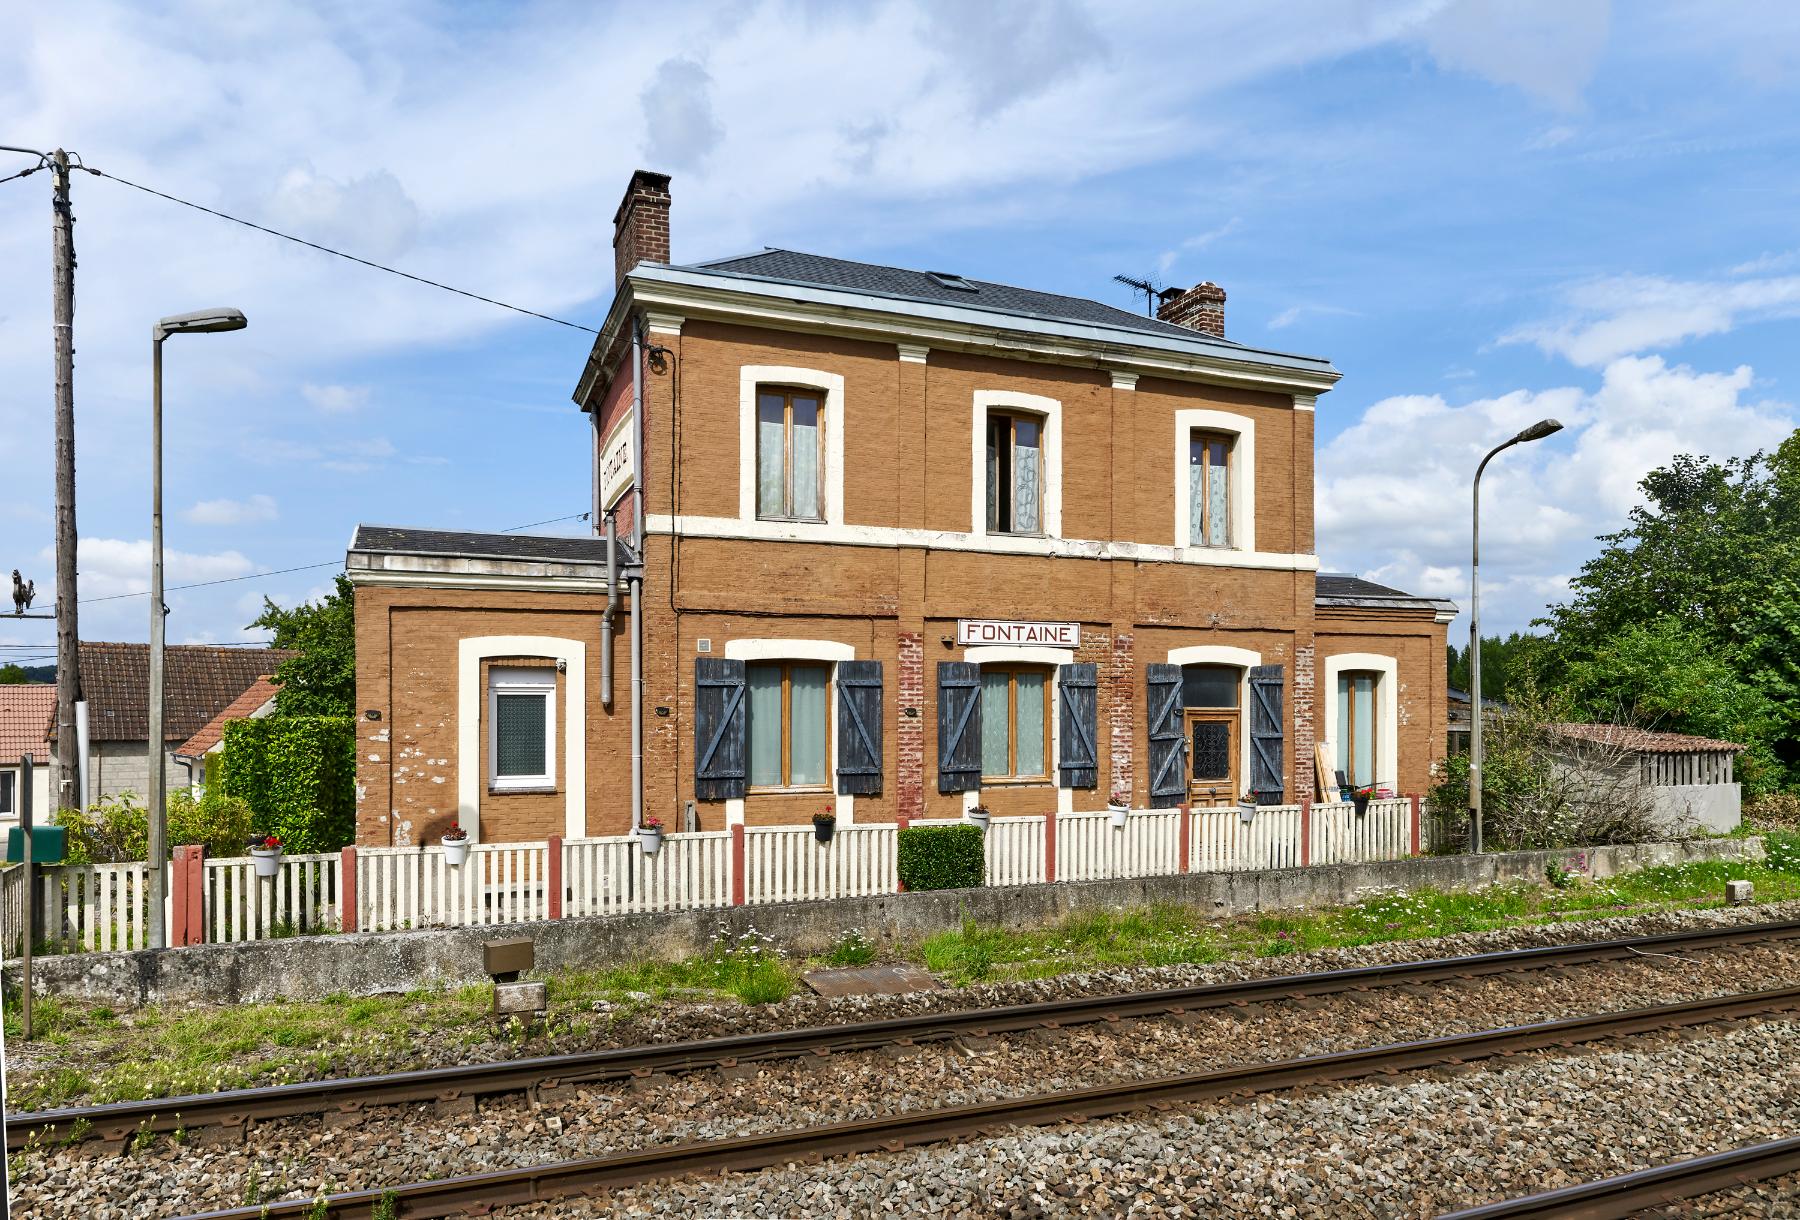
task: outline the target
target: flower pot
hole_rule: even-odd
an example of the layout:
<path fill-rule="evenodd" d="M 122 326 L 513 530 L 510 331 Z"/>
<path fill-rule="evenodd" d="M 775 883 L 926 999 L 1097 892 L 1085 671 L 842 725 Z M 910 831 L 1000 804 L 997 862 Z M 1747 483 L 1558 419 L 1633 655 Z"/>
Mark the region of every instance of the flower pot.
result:
<path fill-rule="evenodd" d="M 989 827 L 991 814 L 985 810 L 972 810 L 966 812 L 964 816 L 967 820 L 985 833 Z"/>
<path fill-rule="evenodd" d="M 638 832 L 643 853 L 647 855 L 653 855 L 657 853 L 661 845 L 663 834 L 662 827 L 640 826 Z"/>
<path fill-rule="evenodd" d="M 1109 806 L 1109 816 L 1111 828 L 1123 830 L 1126 826 L 1128 817 L 1128 807 Z"/>
<path fill-rule="evenodd" d="M 283 849 L 258 847 L 250 849 L 256 874 L 260 878 L 272 878 L 278 875 L 283 855 Z"/>
<path fill-rule="evenodd" d="M 454 867 L 463 865 L 467 859 L 471 843 L 470 837 L 465 836 L 459 839 L 452 839 L 446 838 L 442 840 L 444 855 L 447 864 Z"/>
<path fill-rule="evenodd" d="M 835 831 L 835 820 L 814 820 L 813 825 L 816 840 L 821 843 L 828 843 L 832 838 Z"/>
<path fill-rule="evenodd" d="M 1352 794 L 1352 801 L 1356 814 L 1360 816 L 1367 813 L 1370 800 L 1369 796 L 1365 794 Z"/>

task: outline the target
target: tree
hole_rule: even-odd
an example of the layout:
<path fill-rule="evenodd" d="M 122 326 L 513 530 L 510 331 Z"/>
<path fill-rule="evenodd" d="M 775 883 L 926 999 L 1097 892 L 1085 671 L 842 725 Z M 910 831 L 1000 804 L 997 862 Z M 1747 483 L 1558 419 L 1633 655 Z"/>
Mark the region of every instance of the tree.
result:
<path fill-rule="evenodd" d="M 1536 676 L 1544 643 L 1543 637 L 1514 632 L 1507 636 L 1484 636 L 1482 643 L 1482 681 L 1484 697 L 1491 699 L 1504 699 L 1522 686 L 1528 675 Z M 1452 644 L 1447 646 L 1448 685 L 1467 692 L 1470 687 L 1470 648 L 1466 645 L 1460 648 Z"/>
<path fill-rule="evenodd" d="M 354 592 L 346 577 L 339 574 L 333 592 L 316 603 L 305 603 L 287 610 L 265 597 L 264 612 L 249 626 L 270 630 L 276 648 L 297 650 L 298 655 L 278 665 L 274 678 L 280 686 L 276 696 L 276 714 L 284 716 L 353 716 L 356 702 Z"/>
<path fill-rule="evenodd" d="M 25 684 L 29 679 L 24 668 L 14 663 L 0 664 L 0 684 Z"/>

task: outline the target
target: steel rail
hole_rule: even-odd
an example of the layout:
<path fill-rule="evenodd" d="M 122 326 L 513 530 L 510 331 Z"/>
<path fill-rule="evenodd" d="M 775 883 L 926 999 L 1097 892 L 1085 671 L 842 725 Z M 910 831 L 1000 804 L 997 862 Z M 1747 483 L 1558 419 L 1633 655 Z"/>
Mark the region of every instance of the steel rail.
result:
<path fill-rule="evenodd" d="M 1647 1209 L 1740 1187 L 1751 1183 L 1800 1172 L 1800 1138 L 1791 1138 L 1657 1166 L 1605 1179 L 1443 1214 L 1438 1220 L 1522 1220 L 1553 1216 L 1562 1220 L 1623 1220 Z"/>
<path fill-rule="evenodd" d="M 604 1082 L 936 1041 L 1184 1013 L 1392 987 L 1800 938 L 1800 921 L 1785 921 L 1345 969 L 1254 980 L 1060 1000 L 495 1062 L 45 1110 L 9 1116 L 6 1131 L 9 1151 L 48 1141 L 123 1140 L 140 1133 L 220 1127 L 245 1129 L 257 1122 L 322 1113 L 345 1122 L 371 1107 L 430 1102 L 465 1107 L 481 1096 L 535 1090 L 548 1091 Z"/>
<path fill-rule="evenodd" d="M 283 1217 L 373 1219 L 378 1213 L 398 1220 L 449 1215 L 584 1194 L 689 1174 L 737 1172 L 861 1153 L 896 1152 L 910 1146 L 986 1136 L 1013 1127 L 1086 1119 L 1405 1072 L 1791 1010 L 1800 1007 L 1800 987 L 1788 987 L 1308 1057 L 987 1102 L 719 1140 L 696 1141 L 549 1164 L 199 1214 L 188 1220 L 279 1220 Z"/>

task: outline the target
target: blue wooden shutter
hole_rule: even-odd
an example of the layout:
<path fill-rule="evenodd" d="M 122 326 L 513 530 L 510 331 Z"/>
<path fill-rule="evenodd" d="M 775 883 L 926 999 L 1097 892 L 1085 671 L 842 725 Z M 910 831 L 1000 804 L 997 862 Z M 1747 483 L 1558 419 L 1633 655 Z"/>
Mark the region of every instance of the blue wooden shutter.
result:
<path fill-rule="evenodd" d="M 1179 666 L 1168 664 L 1148 664 L 1146 668 L 1146 684 L 1150 773 L 1149 791 L 1151 808 L 1167 808 L 1182 804 L 1187 794 L 1186 744 L 1182 724 L 1182 674 Z"/>
<path fill-rule="evenodd" d="M 1251 776 L 1250 787 L 1258 805 L 1277 805 L 1282 803 L 1285 793 L 1283 747 L 1284 735 L 1283 693 L 1285 668 L 1279 664 L 1251 667 L 1249 675 L 1251 697 L 1250 720 Z"/>
<path fill-rule="evenodd" d="M 744 797 L 746 790 L 746 665 L 742 660 L 697 657 L 695 663 L 695 713 L 696 797 L 704 801 Z"/>
<path fill-rule="evenodd" d="M 848 795 L 870 795 L 882 790 L 882 727 L 883 671 L 881 662 L 870 660 L 839 661 L 836 668 L 838 695 L 837 739 L 837 793 Z"/>
<path fill-rule="evenodd" d="M 938 662 L 938 717 L 939 791 L 945 794 L 976 790 L 980 788 L 981 758 L 980 666 L 964 662 Z"/>
<path fill-rule="evenodd" d="M 1058 672 L 1059 716 L 1059 752 L 1060 786 L 1074 788 L 1091 788 L 1097 786 L 1097 665 L 1093 663 L 1072 663 L 1062 665 Z"/>

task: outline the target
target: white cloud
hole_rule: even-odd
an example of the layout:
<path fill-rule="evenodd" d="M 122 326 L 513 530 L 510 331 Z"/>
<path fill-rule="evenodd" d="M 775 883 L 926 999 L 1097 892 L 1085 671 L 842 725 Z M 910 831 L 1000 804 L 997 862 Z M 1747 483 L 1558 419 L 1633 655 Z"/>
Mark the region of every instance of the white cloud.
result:
<path fill-rule="evenodd" d="M 1800 315 L 1800 276 L 1717 282 L 1676 280 L 1653 276 L 1616 276 L 1589 280 L 1571 286 L 1564 291 L 1565 312 L 1562 317 L 1517 328 L 1500 338 L 1502 344 L 1531 342 L 1548 354 L 1558 355 L 1578 365 L 1598 367 L 1627 354 L 1673 345 L 1687 339 L 1728 332 L 1741 322 Z"/>
<path fill-rule="evenodd" d="M 1293 324 L 1301 318 L 1308 315 L 1329 316 L 1361 316 L 1358 311 L 1343 307 L 1325 304 L 1302 303 L 1283 310 L 1270 319 L 1266 327 L 1271 330 L 1283 329 Z"/>
<path fill-rule="evenodd" d="M 1491 463 L 1482 479 L 1483 622 L 1520 629 L 1548 603 L 1566 595 L 1568 578 L 1599 549 L 1594 537 L 1619 528 L 1641 497 L 1637 485 L 1645 474 L 1683 452 L 1720 459 L 1771 447 L 1790 435 L 1797 421 L 1789 404 L 1747 399 L 1754 377 L 1749 367 L 1714 374 L 1667 364 L 1659 357 L 1625 357 L 1608 364 L 1597 389 L 1522 390 L 1454 405 L 1437 394 L 1381 399 L 1318 450 L 1316 520 L 1319 552 L 1326 567 L 1357 571 L 1410 591 L 1467 602 L 1472 477 L 1485 452 L 1537 419 L 1554 416 L 1566 426 L 1556 437 L 1510 449 Z"/>
<path fill-rule="evenodd" d="M 1789 250 L 1778 252 L 1770 252 L 1730 267 L 1729 274 L 1736 276 L 1767 274 L 1771 272 L 1788 270 L 1800 265 L 1800 250 Z"/>
<path fill-rule="evenodd" d="M 301 385 L 300 392 L 308 403 L 320 411 L 329 414 L 346 414 L 359 410 L 368 404 L 371 392 L 370 387 L 363 385 L 317 384 L 308 382 Z"/>
<path fill-rule="evenodd" d="M 258 209 L 270 225 L 316 242 L 379 260 L 392 259 L 410 249 L 419 230 L 419 209 L 392 173 L 384 169 L 342 182 L 319 174 L 308 163 L 285 170 Z"/>
<path fill-rule="evenodd" d="M 1240 227 L 1240 218 L 1232 217 L 1223 224 L 1184 239 L 1175 247 L 1160 254 L 1157 261 L 1157 270 L 1160 275 L 1167 276 L 1183 255 L 1207 248 Z"/>
<path fill-rule="evenodd" d="M 148 539 L 126 540 L 83 536 L 78 543 L 79 587 L 82 600 L 145 592 L 150 587 L 151 545 Z M 189 552 L 164 548 L 164 578 L 166 586 L 244 576 L 256 570 L 252 561 L 236 550 L 211 553 Z M 54 548 L 45 547 L 39 557 L 47 565 L 54 565 Z"/>
<path fill-rule="evenodd" d="M 193 524 L 231 526 L 273 521 L 278 516 L 276 501 L 270 495 L 257 493 L 242 501 L 225 498 L 197 502 L 181 513 L 182 517 Z"/>
<path fill-rule="evenodd" d="M 718 145 L 724 133 L 715 114 L 712 99 L 712 78 L 703 65 L 688 56 L 664 59 L 640 97 L 646 131 L 645 154 L 652 163 L 674 169 L 687 169 L 699 166 Z"/>
<path fill-rule="evenodd" d="M 1498 83 L 1517 87 L 1535 98 L 1566 111 L 1577 107 L 1605 49 L 1610 29 L 1610 0 L 1459 0 L 1445 5 L 1423 25 L 1420 38 L 1437 62 L 1446 67 L 1468 71 Z"/>

